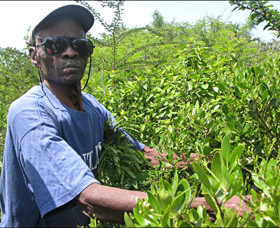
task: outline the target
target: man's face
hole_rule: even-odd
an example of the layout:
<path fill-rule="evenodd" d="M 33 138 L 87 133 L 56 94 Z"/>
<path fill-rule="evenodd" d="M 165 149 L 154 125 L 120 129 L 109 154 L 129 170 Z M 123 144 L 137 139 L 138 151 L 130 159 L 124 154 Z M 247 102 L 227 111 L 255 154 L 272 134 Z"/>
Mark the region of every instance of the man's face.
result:
<path fill-rule="evenodd" d="M 83 57 L 79 56 L 78 52 L 72 49 L 70 44 L 65 51 L 59 56 L 50 56 L 46 54 L 42 46 L 37 46 L 34 58 L 35 58 L 38 67 L 40 67 L 42 72 L 42 80 L 48 80 L 53 81 L 64 84 L 74 84 L 78 82 L 82 79 L 87 63 L 87 57 Z M 84 38 L 85 34 L 81 26 L 70 20 L 66 19 L 62 19 L 57 21 L 47 28 L 37 33 L 35 37 L 40 37 L 41 39 L 36 38 L 36 45 L 41 43 L 41 40 L 44 42 L 47 37 L 60 36 L 71 38 Z"/>

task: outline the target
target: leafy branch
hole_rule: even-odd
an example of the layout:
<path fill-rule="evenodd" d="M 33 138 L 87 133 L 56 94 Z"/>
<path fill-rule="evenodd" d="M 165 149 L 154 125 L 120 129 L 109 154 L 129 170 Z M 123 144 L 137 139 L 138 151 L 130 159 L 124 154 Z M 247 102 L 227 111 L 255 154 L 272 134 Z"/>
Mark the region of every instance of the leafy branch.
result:
<path fill-rule="evenodd" d="M 240 10 L 249 10 L 251 11 L 250 15 L 251 19 L 255 22 L 256 26 L 263 22 L 267 22 L 263 29 L 273 30 L 278 32 L 277 38 L 280 37 L 280 12 L 275 9 L 271 9 L 272 5 L 265 5 L 270 1 L 266 0 L 249 0 L 245 1 L 235 0 L 231 0 L 229 1 L 231 5 L 236 5 L 236 6 L 233 10 L 239 9 Z"/>

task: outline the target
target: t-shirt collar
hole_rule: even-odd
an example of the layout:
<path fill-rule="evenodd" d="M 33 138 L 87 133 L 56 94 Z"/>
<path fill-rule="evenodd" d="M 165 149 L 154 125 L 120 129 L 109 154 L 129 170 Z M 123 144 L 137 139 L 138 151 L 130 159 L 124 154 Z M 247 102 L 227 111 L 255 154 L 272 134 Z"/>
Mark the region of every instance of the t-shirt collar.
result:
<path fill-rule="evenodd" d="M 44 94 L 46 95 L 50 102 L 52 104 L 54 108 L 59 109 L 63 111 L 65 111 L 66 110 L 62 103 L 59 100 L 51 91 L 46 85 L 43 84 L 45 83 L 41 83 L 40 85 L 42 89 Z"/>

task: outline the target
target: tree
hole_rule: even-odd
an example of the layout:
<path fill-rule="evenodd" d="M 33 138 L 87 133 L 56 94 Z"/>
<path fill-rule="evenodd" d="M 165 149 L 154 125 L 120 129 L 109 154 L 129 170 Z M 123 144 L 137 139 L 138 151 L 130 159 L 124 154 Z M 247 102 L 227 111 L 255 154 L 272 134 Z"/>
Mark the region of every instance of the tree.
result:
<path fill-rule="evenodd" d="M 235 5 L 237 6 L 233 9 L 236 10 L 236 9 L 243 10 L 250 10 L 250 16 L 256 25 L 258 25 L 263 22 L 266 22 L 266 25 L 264 27 L 264 31 L 265 29 L 277 31 L 278 34 L 277 37 L 280 37 L 280 12 L 275 9 L 271 9 L 272 5 L 265 5 L 270 1 L 266 0 L 248 0 L 244 1 L 236 0 L 231 0 L 229 1 L 231 5 Z"/>
<path fill-rule="evenodd" d="M 102 38 L 98 38 L 88 35 L 88 38 L 92 39 L 94 43 L 98 46 L 95 50 L 95 54 L 93 57 L 93 67 L 101 74 L 103 87 L 103 94 L 106 94 L 105 84 L 104 81 L 109 78 L 111 84 L 113 84 L 113 91 L 118 85 L 122 77 L 121 73 L 126 72 L 130 73 L 129 77 L 133 78 L 134 73 L 132 71 L 135 69 L 140 69 L 149 66 L 158 66 L 170 61 L 169 54 L 175 45 L 182 44 L 186 41 L 184 39 L 177 42 L 176 29 L 171 26 L 165 26 L 162 17 L 158 12 L 156 21 L 159 21 L 158 26 L 162 26 L 161 29 L 150 26 L 128 29 L 124 26 L 121 15 L 124 9 L 123 6 L 124 1 L 99 1 L 103 7 L 108 7 L 114 9 L 114 18 L 109 24 L 102 19 L 101 14 L 95 11 L 88 2 L 81 0 L 76 2 L 78 2 L 85 6 L 104 27 L 108 33 L 102 35 Z M 88 89 L 91 90 L 89 82 Z M 127 80 L 127 75 L 123 80 Z"/>
<path fill-rule="evenodd" d="M 153 14 L 152 13 L 153 21 L 152 23 L 154 28 L 162 28 L 164 26 L 164 22 L 163 17 L 158 10 L 155 10 Z"/>

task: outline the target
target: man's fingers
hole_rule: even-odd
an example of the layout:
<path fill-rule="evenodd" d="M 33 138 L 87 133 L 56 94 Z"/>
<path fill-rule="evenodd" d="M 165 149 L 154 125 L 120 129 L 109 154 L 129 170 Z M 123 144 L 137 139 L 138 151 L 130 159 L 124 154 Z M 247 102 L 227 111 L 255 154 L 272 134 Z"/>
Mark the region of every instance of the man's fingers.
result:
<path fill-rule="evenodd" d="M 238 214 L 239 211 L 239 216 L 243 216 L 245 210 L 248 215 L 251 211 L 251 210 L 245 201 L 241 200 L 241 198 L 237 196 L 234 196 L 223 205 L 228 208 L 232 208 L 235 213 Z M 206 208 L 208 213 L 214 213 L 213 209 L 208 205 L 204 197 L 197 197 L 193 199 L 192 203 L 190 206 L 191 208 L 195 208 L 196 209 L 199 205 L 207 207 Z M 245 197 L 250 201 L 252 200 L 252 197 L 249 195 Z M 190 204 L 191 202 L 191 200 L 190 200 L 188 204 Z M 241 202 L 241 207 L 240 205 Z M 240 207 L 240 211 L 239 209 Z"/>
<path fill-rule="evenodd" d="M 247 204 L 237 196 L 233 196 L 232 198 L 225 203 L 225 205 L 227 208 L 231 208 L 236 212 L 234 213 L 238 213 L 240 207 L 240 209 L 239 216 L 243 216 L 244 211 L 248 212 L 247 213 L 247 214 L 251 212 L 251 210 Z M 251 200 L 251 196 L 249 195 L 250 196 L 246 196 L 249 201 Z M 240 204 L 241 202 L 241 206 Z"/>
<path fill-rule="evenodd" d="M 152 165 L 157 165 L 159 164 L 159 160 L 166 162 L 169 162 L 167 158 L 168 154 L 169 153 L 162 153 L 158 152 L 155 148 L 151 147 L 146 147 L 144 151 L 143 151 L 146 158 L 151 164 Z M 194 161 L 197 159 L 197 155 L 195 153 L 191 153 L 189 159 L 185 158 L 185 156 L 183 155 L 178 156 L 175 154 L 173 154 L 172 159 L 174 160 L 179 159 L 179 161 L 178 161 L 175 163 L 173 163 L 181 168 L 182 168 L 188 165 L 191 165 L 193 161 Z"/>

